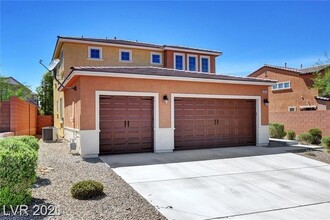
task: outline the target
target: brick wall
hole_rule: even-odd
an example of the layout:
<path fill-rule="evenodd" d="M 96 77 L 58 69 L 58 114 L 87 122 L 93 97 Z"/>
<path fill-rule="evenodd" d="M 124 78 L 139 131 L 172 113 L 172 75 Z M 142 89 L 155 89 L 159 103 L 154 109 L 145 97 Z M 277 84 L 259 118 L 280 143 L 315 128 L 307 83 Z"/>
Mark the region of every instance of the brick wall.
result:
<path fill-rule="evenodd" d="M 53 126 L 53 115 L 38 115 L 37 118 L 37 134 L 42 134 L 42 128 L 45 127 Z"/>
<path fill-rule="evenodd" d="M 0 103 L 0 132 L 8 132 L 10 129 L 10 105 L 9 101 L 3 101 L 1 102 Z"/>
<path fill-rule="evenodd" d="M 323 136 L 330 136 L 330 112 L 329 110 L 326 110 L 322 111 L 308 111 L 286 112 L 273 112 L 269 114 L 270 120 L 270 122 L 275 122 L 284 124 L 285 128 L 285 130 L 292 130 L 299 134 L 306 132 L 311 128 L 318 128 L 322 130 L 323 134 Z"/>
<path fill-rule="evenodd" d="M 8 131 L 14 132 L 15 135 L 36 135 L 37 106 L 35 105 L 22 100 L 16 97 L 11 97 L 9 102 L 10 116 L 10 130 Z"/>

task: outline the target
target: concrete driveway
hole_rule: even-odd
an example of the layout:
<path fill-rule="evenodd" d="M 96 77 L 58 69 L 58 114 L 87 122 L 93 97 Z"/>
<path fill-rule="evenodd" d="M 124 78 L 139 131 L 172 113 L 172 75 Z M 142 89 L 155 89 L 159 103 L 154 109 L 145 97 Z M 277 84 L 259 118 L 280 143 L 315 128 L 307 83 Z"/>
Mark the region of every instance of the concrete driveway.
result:
<path fill-rule="evenodd" d="M 221 218 L 238 219 L 329 219 L 330 213 L 330 165 L 300 156 L 286 151 L 290 147 L 280 148 L 238 147 L 218 149 L 183 151 L 165 154 L 141 154 L 102 156 L 101 159 L 111 166 L 115 172 L 119 175 L 147 200 L 159 210 L 167 219 L 217 219 Z"/>

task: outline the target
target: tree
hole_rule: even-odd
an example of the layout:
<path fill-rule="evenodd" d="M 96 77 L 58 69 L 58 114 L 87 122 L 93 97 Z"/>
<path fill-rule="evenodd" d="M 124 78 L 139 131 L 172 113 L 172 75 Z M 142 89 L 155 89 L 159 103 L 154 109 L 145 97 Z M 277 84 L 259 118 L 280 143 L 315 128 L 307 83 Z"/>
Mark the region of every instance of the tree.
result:
<path fill-rule="evenodd" d="M 330 97 L 330 60 L 328 57 L 328 60 L 329 66 L 325 69 L 324 74 L 320 73 L 318 73 L 315 75 L 314 82 L 314 87 L 319 89 L 319 95 L 325 97 Z"/>
<path fill-rule="evenodd" d="M 28 85 L 20 84 L 10 84 L 9 81 L 8 77 L 5 77 L 0 75 L 0 101 L 6 101 L 10 99 L 10 97 L 15 96 L 24 100 L 31 97 L 31 92 Z"/>
<path fill-rule="evenodd" d="M 36 89 L 38 94 L 38 99 L 40 102 L 41 114 L 45 115 L 49 115 L 53 114 L 53 78 L 51 72 L 46 72 L 43 76 L 41 81 L 41 85 Z"/>

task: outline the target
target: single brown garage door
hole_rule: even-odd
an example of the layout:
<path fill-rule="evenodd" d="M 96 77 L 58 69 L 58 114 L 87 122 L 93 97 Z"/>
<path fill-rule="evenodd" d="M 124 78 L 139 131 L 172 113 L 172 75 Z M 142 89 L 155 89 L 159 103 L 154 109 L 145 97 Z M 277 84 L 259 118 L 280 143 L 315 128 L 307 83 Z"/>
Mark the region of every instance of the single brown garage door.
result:
<path fill-rule="evenodd" d="M 220 147 L 256 145 L 256 104 L 255 100 L 223 99 L 212 99 L 190 98 L 175 98 L 175 150 L 188 149 L 213 148 Z"/>
<path fill-rule="evenodd" d="M 151 97 L 113 96 L 100 96 L 100 154 L 134 153 L 137 152 L 149 152 L 153 151 L 153 98 Z"/>

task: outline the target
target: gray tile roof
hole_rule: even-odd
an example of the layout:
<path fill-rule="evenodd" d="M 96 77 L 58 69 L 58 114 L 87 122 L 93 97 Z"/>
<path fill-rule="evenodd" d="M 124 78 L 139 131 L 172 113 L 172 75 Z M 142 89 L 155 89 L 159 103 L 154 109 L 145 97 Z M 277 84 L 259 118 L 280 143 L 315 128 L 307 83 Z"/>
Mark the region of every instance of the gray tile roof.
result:
<path fill-rule="evenodd" d="M 274 80 L 266 79 L 251 77 L 246 77 L 234 76 L 219 74 L 209 74 L 198 72 L 185 71 L 166 68 L 147 66 L 79 66 L 77 67 L 71 67 L 72 70 L 83 71 L 100 72 L 119 73 L 128 74 L 132 74 L 162 76 L 174 77 L 193 78 L 207 79 L 222 80 L 229 80 L 240 81 L 255 82 L 274 83 L 278 81 Z"/>
<path fill-rule="evenodd" d="M 223 53 L 222 52 L 213 50 L 202 49 L 198 48 L 189 47 L 174 45 L 163 45 L 147 43 L 142 42 L 125 40 L 115 39 L 104 39 L 96 38 L 76 37 L 72 37 L 62 36 L 58 36 L 58 39 L 63 39 L 74 40 L 85 41 L 103 43 L 108 43 L 122 45 L 136 46 L 143 47 L 154 48 L 159 49 L 163 49 L 167 47 L 175 48 L 176 49 L 191 50 L 195 50 L 200 52 L 211 53 L 218 53 L 219 55 Z"/>

